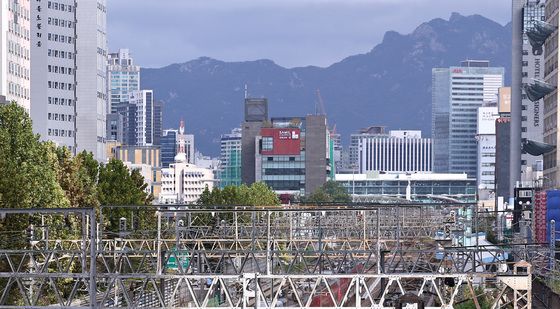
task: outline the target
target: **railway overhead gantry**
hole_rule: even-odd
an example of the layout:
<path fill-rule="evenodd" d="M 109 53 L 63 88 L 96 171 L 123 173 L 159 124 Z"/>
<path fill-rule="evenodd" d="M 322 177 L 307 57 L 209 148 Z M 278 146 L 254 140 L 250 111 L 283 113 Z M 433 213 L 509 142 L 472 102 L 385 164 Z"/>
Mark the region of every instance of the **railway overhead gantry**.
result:
<path fill-rule="evenodd" d="M 460 215 L 470 204 L 421 204 L 377 205 L 301 207 L 251 207 L 241 206 L 200 208 L 192 205 L 165 205 L 145 207 L 107 206 L 100 209 L 0 209 L 2 217 L 0 248 L 0 306 L 35 308 L 54 305 L 77 308 L 116 307 L 219 307 L 238 308 L 307 307 L 402 308 L 407 304 L 420 304 L 426 308 L 451 308 L 482 291 L 494 297 L 496 309 L 514 303 L 520 308 L 531 306 L 531 283 L 534 276 L 546 277 L 555 274 L 557 262 L 550 247 L 535 244 L 477 245 L 469 246 L 457 240 L 466 239 L 465 231 L 472 230 L 473 222 Z"/>

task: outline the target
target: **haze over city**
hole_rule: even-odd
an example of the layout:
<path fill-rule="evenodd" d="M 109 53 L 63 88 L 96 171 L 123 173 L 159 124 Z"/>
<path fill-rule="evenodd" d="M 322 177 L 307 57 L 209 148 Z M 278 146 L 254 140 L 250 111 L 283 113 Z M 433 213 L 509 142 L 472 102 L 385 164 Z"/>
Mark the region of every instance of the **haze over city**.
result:
<path fill-rule="evenodd" d="M 560 0 L 10 0 L 0 0 L 0 308 L 217 308 L 552 309 L 560 309 L 560 178 L 558 69 Z"/>

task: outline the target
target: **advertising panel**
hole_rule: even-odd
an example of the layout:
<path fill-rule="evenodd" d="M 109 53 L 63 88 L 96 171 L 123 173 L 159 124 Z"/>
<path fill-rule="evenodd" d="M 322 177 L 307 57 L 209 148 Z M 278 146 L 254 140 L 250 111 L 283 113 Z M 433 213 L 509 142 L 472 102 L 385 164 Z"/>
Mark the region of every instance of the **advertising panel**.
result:
<path fill-rule="evenodd" d="M 261 130 L 262 142 L 261 155 L 300 155 L 301 140 L 300 137 L 301 133 L 299 128 L 263 128 Z"/>

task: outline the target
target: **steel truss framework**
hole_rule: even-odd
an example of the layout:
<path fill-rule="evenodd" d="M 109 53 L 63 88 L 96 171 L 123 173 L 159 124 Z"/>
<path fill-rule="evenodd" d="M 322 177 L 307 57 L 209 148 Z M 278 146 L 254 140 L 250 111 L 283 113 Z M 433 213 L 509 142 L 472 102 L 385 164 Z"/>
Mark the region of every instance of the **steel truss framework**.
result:
<path fill-rule="evenodd" d="M 227 307 L 231 308 L 316 307 L 397 308 L 403 304 L 422 303 L 428 308 L 450 308 L 475 294 L 474 286 L 486 287 L 496 300 L 495 309 L 515 303 L 520 308 L 531 308 L 531 273 L 546 276 L 552 274 L 556 266 L 553 254 L 548 247 L 528 244 L 497 246 L 452 247 L 448 239 L 433 241 L 449 222 L 449 209 L 470 205 L 432 205 L 406 205 L 357 207 L 291 208 L 286 209 L 237 207 L 233 209 L 198 209 L 191 206 L 146 208 L 104 207 L 102 213 L 120 210 L 131 227 L 138 213 L 152 213 L 157 230 L 146 230 L 138 226 L 131 230 L 125 223 L 120 230 L 112 230 L 89 209 L 0 209 L 5 221 L 18 216 L 38 217 L 78 222 L 80 227 L 69 239 L 49 239 L 48 234 L 57 234 L 45 225 L 35 231 L 43 234 L 22 245 L 3 243 L 0 249 L 0 306 L 7 308 L 22 306 L 32 308 L 53 305 L 72 307 Z M 457 220 L 452 223 L 458 231 L 470 222 Z M 506 254 L 510 255 L 509 263 L 503 259 Z"/>

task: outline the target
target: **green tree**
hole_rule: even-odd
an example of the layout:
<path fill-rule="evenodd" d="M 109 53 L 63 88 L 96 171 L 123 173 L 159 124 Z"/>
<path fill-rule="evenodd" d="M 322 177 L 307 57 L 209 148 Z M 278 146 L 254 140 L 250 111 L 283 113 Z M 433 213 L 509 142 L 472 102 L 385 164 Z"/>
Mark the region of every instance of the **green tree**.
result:
<path fill-rule="evenodd" d="M 101 165 L 99 169 L 98 184 L 97 188 L 98 194 L 98 200 L 101 205 L 126 206 L 132 206 L 149 205 L 154 197 L 144 191 L 146 187 L 144 179 L 138 171 L 130 171 L 120 160 L 112 159 L 105 165 Z M 130 227 L 147 229 L 152 227 L 154 222 L 153 217 L 153 211 L 135 211 L 131 208 L 119 207 L 113 207 L 111 208 L 105 208 L 103 215 L 108 222 L 110 230 L 115 231 L 119 229 L 119 221 L 121 217 L 126 218 Z"/>
<path fill-rule="evenodd" d="M 58 180 L 64 192 L 72 207 L 92 207 L 96 208 L 99 206 L 99 202 L 97 198 L 96 180 L 89 169 L 86 165 L 86 161 L 83 159 L 87 157 L 86 153 L 75 156 L 72 155 L 68 148 L 64 147 L 58 147 L 56 151 L 59 166 L 58 171 Z"/>
<path fill-rule="evenodd" d="M 351 203 L 351 198 L 345 188 L 335 181 L 329 180 L 314 192 L 308 197 L 307 202 L 316 203 Z"/>
<path fill-rule="evenodd" d="M 211 206 L 230 206 L 234 205 L 255 206 L 269 206 L 280 205 L 280 202 L 276 193 L 269 188 L 265 183 L 258 182 L 252 184 L 250 187 L 245 185 L 235 186 L 227 186 L 222 190 L 215 188 L 211 191 L 206 187 L 198 201 L 198 205 Z"/>
<path fill-rule="evenodd" d="M 247 205 L 258 206 L 273 206 L 280 205 L 280 201 L 277 194 L 269 187 L 265 183 L 261 182 L 257 182 L 252 184 L 249 188 L 249 198 L 245 201 Z"/>
<path fill-rule="evenodd" d="M 0 207 L 13 208 L 58 207 L 69 207 L 69 202 L 57 180 L 56 168 L 57 164 L 56 156 L 50 143 L 43 143 L 39 141 L 39 136 L 33 134 L 31 119 L 25 110 L 14 102 L 6 105 L 0 105 L 0 174 Z"/>

